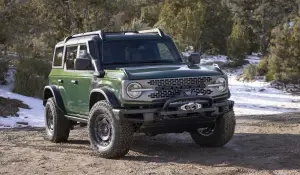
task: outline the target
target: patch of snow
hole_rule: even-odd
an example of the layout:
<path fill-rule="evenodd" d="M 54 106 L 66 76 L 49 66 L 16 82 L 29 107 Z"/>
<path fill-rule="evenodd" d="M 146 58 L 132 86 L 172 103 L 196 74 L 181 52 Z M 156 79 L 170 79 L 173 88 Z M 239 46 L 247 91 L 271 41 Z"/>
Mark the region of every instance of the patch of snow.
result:
<path fill-rule="evenodd" d="M 249 62 L 249 64 L 253 64 L 258 65 L 261 59 L 262 58 L 252 55 L 248 56 L 247 56 L 246 60 L 250 61 Z"/>
<path fill-rule="evenodd" d="M 17 99 L 24 102 L 26 104 L 30 107 L 30 109 L 26 109 L 20 108 L 20 110 L 18 113 L 19 117 L 15 117 L 9 116 L 11 117 L 4 118 L 0 116 L 0 128 L 14 127 L 18 126 L 18 123 L 28 123 L 29 126 L 38 127 L 43 127 L 44 125 L 44 107 L 42 104 L 42 100 L 17 94 L 11 92 L 11 91 L 13 87 L 11 82 L 13 82 L 13 75 L 14 71 L 12 70 L 11 70 L 7 79 L 11 84 L 6 85 L 4 86 L 0 86 L 0 96 L 4 97 L 5 98 Z"/>
<path fill-rule="evenodd" d="M 241 82 L 236 80 L 237 76 L 233 75 L 229 77 L 229 87 L 232 95 L 230 99 L 235 101 L 235 107 L 234 107 L 236 115 L 258 115 L 275 114 L 291 112 L 300 112 L 300 104 L 293 101 L 300 101 L 300 96 L 294 96 L 292 95 L 270 87 L 270 84 L 262 81 L 257 80 L 253 82 Z"/>
<path fill-rule="evenodd" d="M 220 55 L 216 56 L 207 55 L 203 55 L 201 58 L 201 64 L 213 63 L 217 63 L 220 62 L 224 63 L 228 62 L 227 57 L 227 56 Z"/>
<path fill-rule="evenodd" d="M 235 105 L 234 110 L 237 115 L 265 115 L 285 113 L 294 112 L 300 112 L 300 104 L 294 102 L 300 100 L 300 96 L 296 96 L 276 89 L 271 87 L 269 83 L 264 81 L 263 77 L 259 77 L 254 81 L 250 82 L 246 82 L 238 81 L 237 78 L 243 73 L 243 69 L 238 69 L 228 74 L 229 82 L 229 88 L 232 95 L 230 99 L 235 101 Z M 255 64 L 255 65 L 259 64 L 261 58 L 255 55 L 251 55 L 246 58 L 250 64 Z"/>
<path fill-rule="evenodd" d="M 245 65 L 241 68 L 237 69 L 226 72 L 228 76 L 229 80 L 229 88 L 231 92 L 231 96 L 230 100 L 236 101 L 235 102 L 234 110 L 236 115 L 265 115 L 285 113 L 294 112 L 300 112 L 300 103 L 294 103 L 300 101 L 300 96 L 293 95 L 271 87 L 269 83 L 264 81 L 264 77 L 257 77 L 256 81 L 249 82 L 237 81 L 238 77 L 243 74 L 243 68 L 248 65 Z M 206 56 L 202 58 L 204 63 L 227 62 L 227 57 L 225 56 Z M 246 60 L 248 60 L 249 64 L 253 64 L 258 65 L 261 60 L 261 53 L 254 53 L 251 55 L 247 56 Z"/>

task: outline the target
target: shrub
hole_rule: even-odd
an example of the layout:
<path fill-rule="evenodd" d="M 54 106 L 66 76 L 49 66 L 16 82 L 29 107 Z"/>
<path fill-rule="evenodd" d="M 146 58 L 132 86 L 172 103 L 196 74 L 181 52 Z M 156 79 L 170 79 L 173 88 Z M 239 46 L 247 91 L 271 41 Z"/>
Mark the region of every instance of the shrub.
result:
<path fill-rule="evenodd" d="M 5 75 L 8 71 L 9 68 L 8 63 L 7 61 L 3 60 L 0 59 L 0 84 L 4 84 L 6 83 L 5 79 Z"/>
<path fill-rule="evenodd" d="M 15 79 L 14 92 L 17 93 L 28 96 L 36 97 L 41 98 L 42 96 L 44 86 L 48 83 L 48 76 L 50 72 L 51 68 L 51 65 L 47 62 L 43 60 L 39 59 L 30 58 L 28 59 L 22 59 L 17 66 L 15 75 Z"/>
<path fill-rule="evenodd" d="M 297 84 L 299 82 L 300 78 L 300 72 L 296 72 L 290 73 L 292 72 L 287 73 L 284 72 L 280 73 L 276 73 L 273 75 L 273 79 L 281 82 L 284 83 L 288 84 L 289 83 Z"/>
<path fill-rule="evenodd" d="M 267 74 L 268 72 L 268 62 L 266 58 L 264 59 L 262 59 L 258 65 L 257 69 L 257 73 L 259 76 L 263 76 Z"/>
<path fill-rule="evenodd" d="M 292 28 L 286 25 L 281 25 L 273 29 L 272 34 L 272 38 L 269 49 L 270 53 L 267 59 L 268 60 L 267 69 L 268 72 L 266 78 L 268 81 L 273 80 L 277 80 L 286 83 L 296 83 L 300 78 L 300 59 L 299 61 L 300 53 L 300 18 L 298 17 L 293 20 L 294 24 Z"/>
<path fill-rule="evenodd" d="M 250 80 L 254 80 L 257 75 L 257 66 L 252 64 L 248 65 L 246 68 L 245 66 L 243 77 L 244 75 L 244 79 Z"/>
<path fill-rule="evenodd" d="M 265 80 L 268 82 L 274 80 L 274 75 L 272 73 L 268 72 L 265 77 Z"/>

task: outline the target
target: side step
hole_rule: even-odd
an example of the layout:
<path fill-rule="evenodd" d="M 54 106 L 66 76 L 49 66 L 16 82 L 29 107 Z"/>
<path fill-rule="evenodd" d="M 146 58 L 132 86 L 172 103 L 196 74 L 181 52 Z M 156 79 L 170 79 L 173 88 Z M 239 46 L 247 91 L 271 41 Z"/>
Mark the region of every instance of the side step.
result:
<path fill-rule="evenodd" d="M 79 115 L 75 116 L 71 115 L 73 116 L 69 115 L 65 115 L 66 118 L 70 120 L 78 122 L 87 124 L 88 123 L 88 119 L 84 116 Z"/>

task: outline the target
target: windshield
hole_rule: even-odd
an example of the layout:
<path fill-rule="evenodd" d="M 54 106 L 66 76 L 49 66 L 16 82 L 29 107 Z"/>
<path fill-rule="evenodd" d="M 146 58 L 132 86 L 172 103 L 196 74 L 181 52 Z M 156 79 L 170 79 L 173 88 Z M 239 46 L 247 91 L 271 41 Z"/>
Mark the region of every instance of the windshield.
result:
<path fill-rule="evenodd" d="M 146 39 L 144 40 L 109 40 L 104 42 L 103 49 L 103 64 L 106 65 L 124 64 L 147 63 L 176 63 L 181 62 L 180 55 L 176 52 L 176 48 L 174 46 L 172 42 L 165 40 L 152 40 Z"/>

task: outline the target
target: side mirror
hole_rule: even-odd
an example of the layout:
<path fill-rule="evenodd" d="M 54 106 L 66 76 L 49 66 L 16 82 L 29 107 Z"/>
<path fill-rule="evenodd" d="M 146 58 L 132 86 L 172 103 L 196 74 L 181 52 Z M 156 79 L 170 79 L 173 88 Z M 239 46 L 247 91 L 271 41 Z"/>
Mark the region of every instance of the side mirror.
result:
<path fill-rule="evenodd" d="M 201 60 L 201 54 L 197 52 L 192 52 L 194 53 L 190 53 L 189 55 L 184 56 L 185 61 L 193 65 L 195 64 L 199 64 Z"/>
<path fill-rule="evenodd" d="M 76 58 L 75 63 L 75 70 L 90 70 L 92 66 L 91 59 L 91 57 L 86 53 L 81 55 L 80 54 L 79 58 Z"/>

